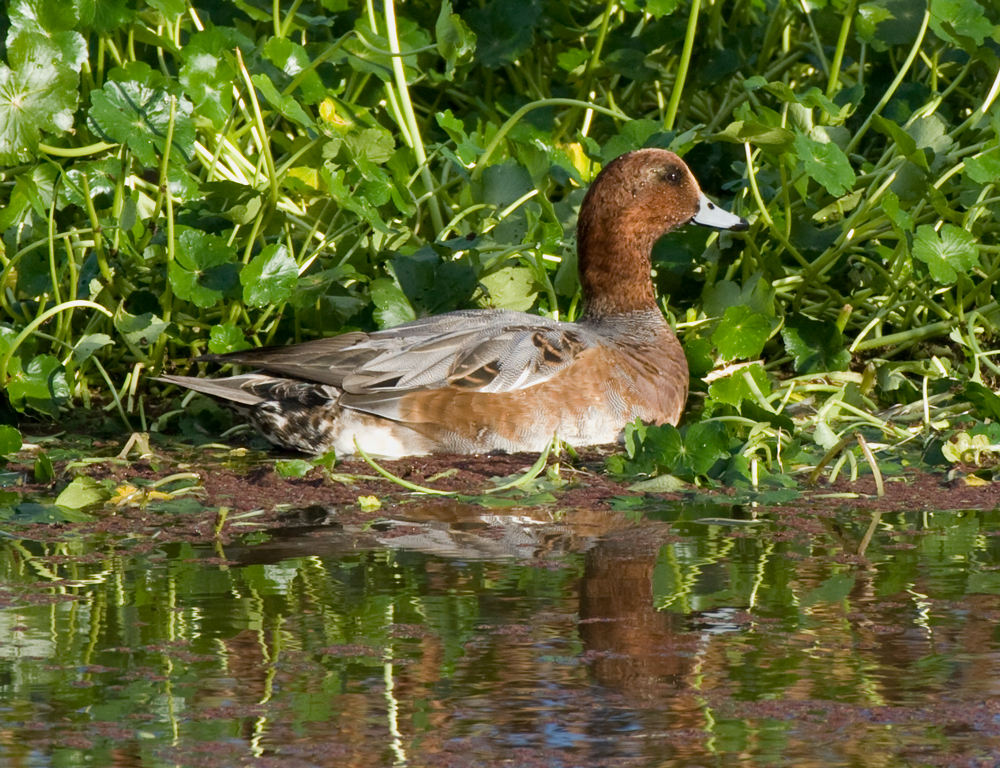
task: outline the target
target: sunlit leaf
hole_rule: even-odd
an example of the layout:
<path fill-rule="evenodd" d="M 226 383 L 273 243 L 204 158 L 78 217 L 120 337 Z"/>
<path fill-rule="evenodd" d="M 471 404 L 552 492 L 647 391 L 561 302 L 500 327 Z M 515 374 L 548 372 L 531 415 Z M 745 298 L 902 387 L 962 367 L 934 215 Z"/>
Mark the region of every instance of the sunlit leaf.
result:
<path fill-rule="evenodd" d="M 234 323 L 226 323 L 211 327 L 210 333 L 209 350 L 215 354 L 221 354 L 248 349 L 252 346 L 246 339 L 244 334 Z"/>
<path fill-rule="evenodd" d="M 243 294 L 244 300 L 249 306 L 260 307 L 287 301 L 295 287 L 298 277 L 298 266 L 284 244 L 268 246 L 249 263 L 240 273 L 240 281 L 244 287 Z"/>
<path fill-rule="evenodd" d="M 37 152 L 42 130 L 59 135 L 72 127 L 73 117 L 78 101 L 78 76 L 70 69 L 43 62 L 32 62 L 15 71 L 0 63 L 0 164 L 11 165 L 30 160 Z"/>
<path fill-rule="evenodd" d="M 721 321 L 711 337 L 722 358 L 728 361 L 740 358 L 752 358 L 759 355 L 768 337 L 771 327 L 770 321 L 747 306 L 730 306 L 725 312 Z"/>
<path fill-rule="evenodd" d="M 162 75 L 153 72 L 149 66 L 140 62 L 132 62 L 124 68 L 112 70 L 102 89 L 91 92 L 90 120 L 94 130 L 109 141 L 127 144 L 143 164 L 149 167 L 155 167 L 166 146 L 166 138 L 170 128 L 171 100 L 175 101 L 172 157 L 179 162 L 190 160 L 194 142 L 194 129 L 191 117 L 193 106 L 189 100 L 183 97 L 177 98 L 171 94 Z"/>
<path fill-rule="evenodd" d="M 19 451 L 22 446 L 22 438 L 20 432 L 14 427 L 7 425 L 0 425 L 0 456 L 8 456 Z"/>
<path fill-rule="evenodd" d="M 485 300 L 487 306 L 525 312 L 533 306 L 537 293 L 534 276 L 531 270 L 525 267 L 513 266 L 507 266 L 479 278 L 486 293 Z"/>
<path fill-rule="evenodd" d="M 90 477 L 81 475 L 76 477 L 59 495 L 55 501 L 56 506 L 72 509 L 80 509 L 104 502 L 111 497 L 107 489 L 96 480 Z"/>
<path fill-rule="evenodd" d="M 795 136 L 794 144 L 796 152 L 808 175 L 820 184 L 831 194 L 837 197 L 844 195 L 852 189 L 856 179 L 856 175 L 846 155 L 837 145 L 831 142 L 822 143 L 802 134 Z"/>

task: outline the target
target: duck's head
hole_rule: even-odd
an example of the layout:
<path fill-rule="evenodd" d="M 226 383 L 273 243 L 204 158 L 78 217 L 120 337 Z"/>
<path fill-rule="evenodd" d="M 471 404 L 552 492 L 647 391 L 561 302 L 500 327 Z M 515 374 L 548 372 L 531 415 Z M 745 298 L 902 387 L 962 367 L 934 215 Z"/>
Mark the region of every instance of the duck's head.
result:
<path fill-rule="evenodd" d="M 600 172 L 588 191 L 581 206 L 578 221 L 578 244 L 580 277 L 590 315 L 655 308 L 655 298 L 650 277 L 650 256 L 654 243 L 665 234 L 690 222 L 706 226 L 742 232 L 749 227 L 745 220 L 725 210 L 706 198 L 686 164 L 674 153 L 660 149 L 642 149 L 622 155 L 612 161 Z"/>

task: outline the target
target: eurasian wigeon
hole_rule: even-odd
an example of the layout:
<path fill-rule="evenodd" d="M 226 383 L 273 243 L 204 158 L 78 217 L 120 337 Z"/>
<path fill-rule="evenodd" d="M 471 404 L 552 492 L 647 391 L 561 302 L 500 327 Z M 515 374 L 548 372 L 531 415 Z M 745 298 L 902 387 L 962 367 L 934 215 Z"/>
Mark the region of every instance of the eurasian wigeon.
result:
<path fill-rule="evenodd" d="M 645 422 L 677 424 L 688 396 L 688 367 L 680 344 L 657 306 L 650 273 L 652 245 L 663 235 L 690 222 L 727 230 L 746 231 L 747 222 L 712 203 L 701 191 L 692 173 L 677 155 L 662 149 L 643 149 L 619 156 L 599 172 L 580 208 L 577 230 L 579 276 L 586 304 L 580 322 L 567 323 L 525 313 L 494 309 L 462 310 L 418 320 L 374 333 L 355 332 L 294 345 L 203 356 L 202 360 L 255 366 L 255 372 L 217 379 L 164 375 L 160 380 L 181 385 L 216 398 L 246 417 L 267 440 L 279 446 L 315 455 L 334 449 L 338 455 L 356 454 L 355 441 L 368 454 L 389 458 L 433 453 L 542 452 L 554 436 L 575 447 L 617 442 L 624 426 L 637 418 Z"/>

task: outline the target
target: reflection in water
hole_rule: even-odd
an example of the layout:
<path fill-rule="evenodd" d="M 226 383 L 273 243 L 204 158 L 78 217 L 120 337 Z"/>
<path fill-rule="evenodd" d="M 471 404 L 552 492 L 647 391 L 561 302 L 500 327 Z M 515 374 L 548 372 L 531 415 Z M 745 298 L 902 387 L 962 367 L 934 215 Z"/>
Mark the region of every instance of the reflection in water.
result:
<path fill-rule="evenodd" d="M 808 765 L 886 765 L 986 760 L 1000 748 L 998 513 L 882 517 L 840 515 L 832 526 L 794 509 L 753 527 L 684 506 L 649 517 L 597 511 L 485 510 L 441 500 L 406 508 L 405 518 L 347 526 L 323 510 L 302 510 L 284 531 L 254 536 L 224 551 L 144 540 L 48 544 L 8 539 L 0 550 L 0 765 L 48 766 L 57 764 L 347 766 L 410 765 L 743 765 L 748 761 Z"/>

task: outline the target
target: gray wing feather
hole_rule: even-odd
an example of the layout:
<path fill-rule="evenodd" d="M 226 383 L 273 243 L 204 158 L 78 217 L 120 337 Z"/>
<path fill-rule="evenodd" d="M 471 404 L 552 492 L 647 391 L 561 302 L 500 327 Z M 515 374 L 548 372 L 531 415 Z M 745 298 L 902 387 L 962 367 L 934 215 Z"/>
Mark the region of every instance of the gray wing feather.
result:
<path fill-rule="evenodd" d="M 600 338 L 582 326 L 518 312 L 490 310 L 466 310 L 425 318 L 376 333 L 351 333 L 282 348 L 269 348 L 209 356 L 202 359 L 257 366 L 266 373 L 338 387 L 346 393 L 341 402 L 346 406 L 394 419 L 400 397 L 413 391 L 453 387 L 482 392 L 503 392 L 526 388 L 541 383 L 572 363 L 581 350 L 600 344 Z"/>

